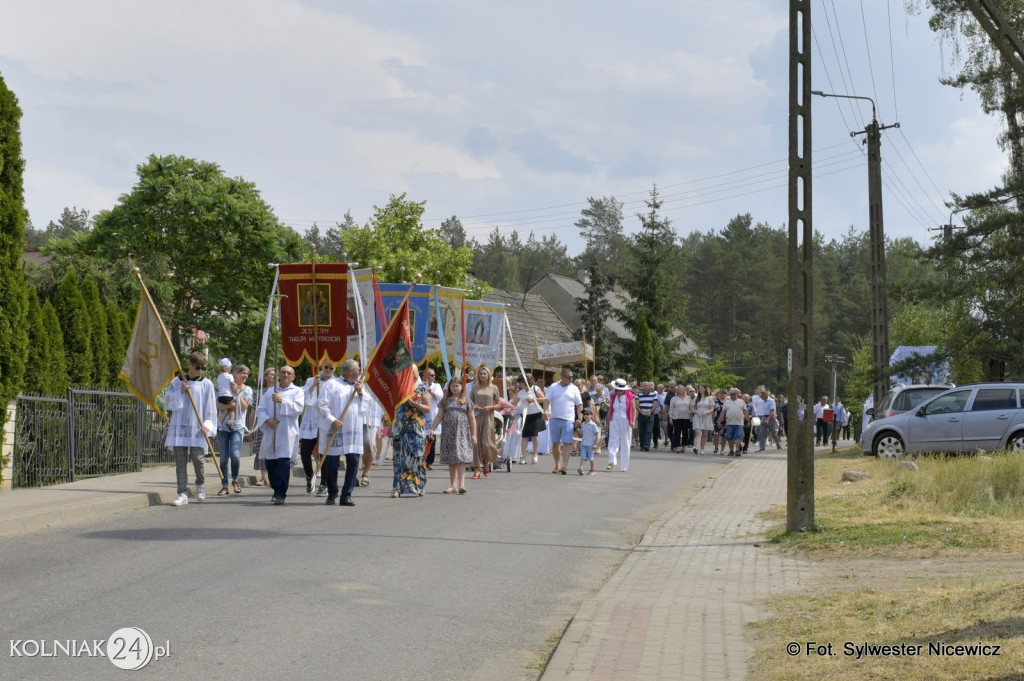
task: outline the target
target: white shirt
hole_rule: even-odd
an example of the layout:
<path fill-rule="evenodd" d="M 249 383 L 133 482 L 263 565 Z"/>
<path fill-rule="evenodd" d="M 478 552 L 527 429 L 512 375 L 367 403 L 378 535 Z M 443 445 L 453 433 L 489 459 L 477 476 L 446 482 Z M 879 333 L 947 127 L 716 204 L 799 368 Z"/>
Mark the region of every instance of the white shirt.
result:
<path fill-rule="evenodd" d="M 319 407 L 319 395 L 314 382 L 316 377 L 310 377 L 306 382 L 303 388 L 304 409 L 299 432 L 300 439 L 317 439 L 319 432 L 318 407 Z M 339 380 L 332 376 L 325 380 L 321 378 L 321 391 L 323 385 L 331 381 Z"/>
<path fill-rule="evenodd" d="M 363 450 L 363 438 L 362 427 L 363 423 L 362 406 L 363 398 L 354 392 L 354 386 L 343 379 L 328 382 L 321 385 L 321 394 L 319 402 L 320 440 L 326 451 L 322 450 L 325 455 L 361 454 Z M 335 437 L 331 440 L 333 434 L 332 423 L 340 417 L 343 411 L 345 411 L 342 427 Z M 352 400 L 347 412 L 344 408 Z M 326 449 L 329 442 L 331 448 Z"/>
<path fill-rule="evenodd" d="M 517 394 L 517 406 L 524 405 L 521 411 L 527 415 L 530 415 L 543 412 L 543 408 L 540 403 L 536 386 L 531 386 L 530 390 L 524 389 L 520 390 Z M 529 401 L 532 395 L 533 401 Z"/>
<path fill-rule="evenodd" d="M 298 457 L 299 419 L 304 410 L 304 390 L 293 384 L 287 388 L 277 388 L 276 392 L 282 397 L 282 403 L 274 403 L 275 388 L 271 387 L 264 394 L 257 409 L 257 419 L 256 426 L 263 434 L 259 456 L 264 459 L 279 459 L 294 458 Z M 275 419 L 279 422 L 277 428 L 272 428 L 265 423 L 269 419 Z"/>
<path fill-rule="evenodd" d="M 754 395 L 752 398 L 752 404 L 754 405 L 755 413 L 758 417 L 766 417 L 776 409 L 774 400 L 770 397 L 766 399 L 762 399 L 759 395 Z"/>
<path fill-rule="evenodd" d="M 426 386 L 431 398 L 431 403 L 426 422 L 429 426 L 434 420 L 437 414 L 440 403 L 444 395 L 444 390 L 440 384 L 435 381 Z M 441 426 L 440 425 L 432 432 L 436 435 L 441 433 Z"/>
<path fill-rule="evenodd" d="M 551 418 L 574 421 L 576 417 L 575 406 L 582 405 L 582 397 L 577 387 L 572 383 L 564 387 L 560 381 L 548 387 L 546 393 Z"/>
<path fill-rule="evenodd" d="M 205 378 L 189 382 L 189 387 L 201 418 L 202 430 L 196 418 L 196 411 L 188 397 L 181 390 L 181 378 L 175 377 L 165 392 L 165 404 L 168 410 L 172 412 L 167 431 L 166 447 L 200 447 L 204 452 L 208 451 L 207 439 L 203 433 L 204 429 L 207 435 L 213 435 L 217 429 L 217 415 L 215 389 L 212 382 Z"/>

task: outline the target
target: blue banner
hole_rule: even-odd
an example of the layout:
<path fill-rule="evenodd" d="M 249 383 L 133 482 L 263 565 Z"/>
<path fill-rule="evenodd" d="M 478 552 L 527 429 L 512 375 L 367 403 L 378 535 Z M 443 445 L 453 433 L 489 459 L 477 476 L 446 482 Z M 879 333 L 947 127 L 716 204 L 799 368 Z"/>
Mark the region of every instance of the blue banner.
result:
<path fill-rule="evenodd" d="M 409 319 L 412 336 L 412 346 L 413 362 L 418 364 L 424 361 L 427 356 L 428 326 L 431 314 L 432 300 L 432 286 L 425 284 L 418 284 L 413 287 L 412 292 L 409 296 Z M 383 309 L 386 317 L 383 321 L 385 326 L 398 311 L 404 298 L 410 289 L 410 284 L 379 283 Z"/>

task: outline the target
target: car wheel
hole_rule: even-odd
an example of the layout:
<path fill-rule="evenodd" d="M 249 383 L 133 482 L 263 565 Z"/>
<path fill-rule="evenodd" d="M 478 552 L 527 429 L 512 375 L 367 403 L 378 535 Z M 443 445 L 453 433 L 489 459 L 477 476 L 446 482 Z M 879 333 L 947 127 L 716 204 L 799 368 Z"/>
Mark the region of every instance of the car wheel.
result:
<path fill-rule="evenodd" d="M 1018 431 L 1011 436 L 1007 442 L 1006 449 L 1009 452 L 1020 454 L 1024 454 L 1024 432 Z"/>
<path fill-rule="evenodd" d="M 905 452 L 905 447 L 901 438 L 893 432 L 883 432 L 877 436 L 874 442 L 873 450 L 878 458 L 899 458 L 903 456 Z"/>

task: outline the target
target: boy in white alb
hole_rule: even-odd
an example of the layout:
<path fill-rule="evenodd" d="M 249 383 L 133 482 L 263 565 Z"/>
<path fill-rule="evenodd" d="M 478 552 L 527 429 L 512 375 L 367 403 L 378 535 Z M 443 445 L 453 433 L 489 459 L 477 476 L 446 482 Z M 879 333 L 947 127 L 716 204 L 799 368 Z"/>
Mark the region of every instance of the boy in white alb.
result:
<path fill-rule="evenodd" d="M 581 425 L 581 433 L 582 439 L 580 449 L 580 465 L 578 469 L 578 474 L 583 476 L 583 463 L 589 461 L 590 469 L 587 475 L 595 475 L 594 462 L 594 457 L 595 449 L 599 448 L 600 434 L 600 428 L 594 421 L 591 409 L 586 408 L 582 410 L 583 422 Z"/>

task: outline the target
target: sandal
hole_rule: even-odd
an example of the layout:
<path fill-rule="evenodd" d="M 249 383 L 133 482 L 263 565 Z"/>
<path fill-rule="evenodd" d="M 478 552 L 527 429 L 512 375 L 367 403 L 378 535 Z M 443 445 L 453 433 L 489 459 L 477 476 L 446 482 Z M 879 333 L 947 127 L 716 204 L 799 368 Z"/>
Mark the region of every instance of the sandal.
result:
<path fill-rule="evenodd" d="M 227 486 L 225 486 L 221 488 L 221 490 L 216 494 L 219 496 L 225 496 L 229 494 L 229 491 Z"/>
<path fill-rule="evenodd" d="M 266 486 L 268 483 L 265 481 L 261 480 L 256 483 L 256 486 Z"/>
<path fill-rule="evenodd" d="M 443 494 L 455 494 L 457 490 L 453 487 L 449 487 L 443 491 Z"/>
<path fill-rule="evenodd" d="M 368 486 L 369 484 L 369 480 L 367 475 L 363 475 L 360 480 L 360 486 Z"/>
<path fill-rule="evenodd" d="M 460 487 L 459 490 L 459 494 L 465 494 L 467 493 L 467 489 L 464 487 Z"/>
<path fill-rule="evenodd" d="M 241 494 L 242 491 L 237 481 L 233 481 L 233 490 L 235 494 Z"/>
<path fill-rule="evenodd" d="M 395 491 L 393 491 L 391 495 L 391 498 L 399 498 L 399 492 Z"/>

